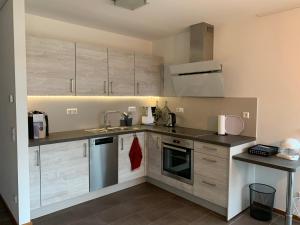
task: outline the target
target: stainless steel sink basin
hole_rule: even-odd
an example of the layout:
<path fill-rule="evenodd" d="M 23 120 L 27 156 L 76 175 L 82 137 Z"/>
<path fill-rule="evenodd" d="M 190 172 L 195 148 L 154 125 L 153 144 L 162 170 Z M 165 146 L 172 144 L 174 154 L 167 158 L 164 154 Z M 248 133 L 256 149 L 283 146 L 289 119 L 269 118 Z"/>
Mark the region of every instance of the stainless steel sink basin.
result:
<path fill-rule="evenodd" d="M 84 130 L 87 132 L 94 133 L 105 133 L 111 131 L 118 131 L 133 130 L 138 130 L 141 128 L 137 127 L 110 127 L 106 128 L 97 128 Z"/>
<path fill-rule="evenodd" d="M 96 128 L 92 129 L 89 129 L 85 130 L 86 132 L 95 133 L 104 133 L 108 131 L 106 128 Z"/>

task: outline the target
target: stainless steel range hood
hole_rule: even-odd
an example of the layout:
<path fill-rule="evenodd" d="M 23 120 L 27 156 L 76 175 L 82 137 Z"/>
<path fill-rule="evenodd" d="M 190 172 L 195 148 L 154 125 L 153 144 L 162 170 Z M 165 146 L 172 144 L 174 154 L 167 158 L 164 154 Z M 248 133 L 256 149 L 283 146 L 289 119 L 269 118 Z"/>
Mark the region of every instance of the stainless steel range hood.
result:
<path fill-rule="evenodd" d="M 224 81 L 222 71 L 222 66 L 219 62 L 213 61 L 214 33 L 214 28 L 212 25 L 205 23 L 202 23 L 191 26 L 190 30 L 191 34 L 190 43 L 190 63 L 175 65 L 169 65 L 169 71 L 173 81 L 173 85 L 177 96 L 185 96 L 208 97 L 224 97 Z"/>

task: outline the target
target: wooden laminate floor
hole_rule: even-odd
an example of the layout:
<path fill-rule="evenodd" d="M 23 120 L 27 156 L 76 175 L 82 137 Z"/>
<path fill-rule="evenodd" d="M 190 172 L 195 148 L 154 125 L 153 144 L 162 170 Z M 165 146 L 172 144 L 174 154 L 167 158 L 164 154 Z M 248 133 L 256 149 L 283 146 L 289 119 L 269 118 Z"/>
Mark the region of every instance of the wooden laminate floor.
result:
<path fill-rule="evenodd" d="M 10 219 L 8 211 L 6 209 L 4 204 L 0 198 L 0 225 L 13 225 L 13 224 Z"/>
<path fill-rule="evenodd" d="M 269 224 L 276 225 L 284 225 L 284 217 L 275 214 L 273 220 L 269 222 L 263 222 L 252 219 L 247 211 L 228 223 L 221 217 L 197 205 L 154 186 L 150 184 L 145 183 L 92 201 L 33 220 L 33 225 L 224 225 L 228 224 L 233 225 L 265 225 Z M 0 219 L 0 224 L 10 225 L 10 223 L 4 222 Z M 4 216 L 1 212 L 0 217 Z M 298 222 L 293 224 L 300 225 Z"/>

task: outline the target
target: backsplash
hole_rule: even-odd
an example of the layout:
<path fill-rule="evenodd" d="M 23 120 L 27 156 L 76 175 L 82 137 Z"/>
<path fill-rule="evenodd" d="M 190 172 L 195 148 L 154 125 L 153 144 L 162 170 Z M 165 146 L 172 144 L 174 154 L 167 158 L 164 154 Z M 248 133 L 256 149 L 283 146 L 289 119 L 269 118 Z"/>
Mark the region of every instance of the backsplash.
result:
<path fill-rule="evenodd" d="M 133 115 L 133 124 L 139 124 L 141 119 L 142 106 L 155 105 L 159 97 L 77 97 L 54 97 L 50 97 L 28 97 L 28 110 L 30 111 L 34 110 L 45 111 L 49 116 L 49 122 L 50 132 L 56 132 L 74 130 L 93 128 L 97 128 L 104 125 L 104 112 L 108 110 L 117 110 L 123 112 L 127 112 L 129 106 L 135 106 L 137 111 Z M 116 114 L 110 116 L 111 126 L 119 126 L 120 115 Z M 66 108 L 78 108 L 78 115 L 66 115 Z"/>
<path fill-rule="evenodd" d="M 241 135 L 256 137 L 257 122 L 257 98 L 202 98 L 180 97 L 165 97 L 160 99 L 160 107 L 163 107 L 166 100 L 168 102 L 168 106 L 170 110 L 176 113 L 177 117 L 177 125 L 180 126 L 192 128 L 197 128 L 214 131 L 217 131 L 217 116 L 220 114 L 231 115 L 235 115 L 242 116 L 242 112 L 250 112 L 250 119 L 244 119 L 245 123 L 245 129 Z M 184 108 L 184 113 L 177 113 L 175 108 L 180 108 Z"/>
<path fill-rule="evenodd" d="M 242 135 L 252 136 L 256 136 L 257 98 L 195 98 L 183 97 L 179 98 L 175 97 L 28 97 L 28 111 L 37 110 L 47 112 L 49 116 L 50 132 L 56 132 L 92 128 L 96 128 L 104 125 L 104 112 L 108 110 L 118 110 L 122 112 L 127 111 L 129 106 L 135 106 L 137 110 L 133 115 L 133 124 L 139 124 L 141 121 L 142 106 L 155 106 L 157 101 L 159 101 L 159 106 L 163 107 L 166 100 L 169 107 L 177 116 L 177 125 L 187 127 L 217 131 L 217 115 L 221 114 L 234 115 L 242 115 L 242 112 L 250 112 L 250 119 L 245 119 L 245 129 Z M 111 125 L 118 126 L 120 116 L 117 114 L 111 116 Z M 66 108 L 78 108 L 78 115 L 66 115 Z M 180 107 L 184 109 L 184 113 L 177 113 L 175 109 Z"/>

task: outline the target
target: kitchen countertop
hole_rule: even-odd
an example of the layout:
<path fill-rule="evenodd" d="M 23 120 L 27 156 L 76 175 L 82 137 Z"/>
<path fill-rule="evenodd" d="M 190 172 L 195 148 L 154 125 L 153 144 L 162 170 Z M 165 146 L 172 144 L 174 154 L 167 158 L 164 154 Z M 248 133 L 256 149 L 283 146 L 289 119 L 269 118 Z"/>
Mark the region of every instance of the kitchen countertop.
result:
<path fill-rule="evenodd" d="M 300 169 L 300 160 L 294 161 L 292 161 L 284 159 L 274 156 L 265 157 L 261 156 L 248 154 L 246 151 L 245 153 L 243 153 L 236 155 L 233 156 L 233 159 L 240 161 L 241 161 L 254 164 L 272 168 L 289 172 L 296 172 L 299 167 Z"/>
<path fill-rule="evenodd" d="M 37 140 L 29 140 L 29 147 L 32 147 L 42 145 L 71 141 L 87 139 L 92 138 L 126 134 L 140 132 L 150 132 L 157 133 L 165 135 L 170 135 L 176 137 L 189 139 L 197 141 L 219 145 L 227 147 L 232 147 L 251 142 L 256 140 L 256 137 L 238 136 L 229 135 L 225 136 L 219 136 L 215 134 L 215 132 L 197 129 L 188 128 L 180 127 L 171 128 L 160 126 L 150 126 L 142 125 L 140 126 L 135 126 L 128 128 L 124 130 L 114 130 L 106 132 L 96 133 L 98 132 L 89 132 L 85 130 L 81 130 L 71 131 L 62 132 L 50 133 L 49 137 L 43 139 Z"/>

